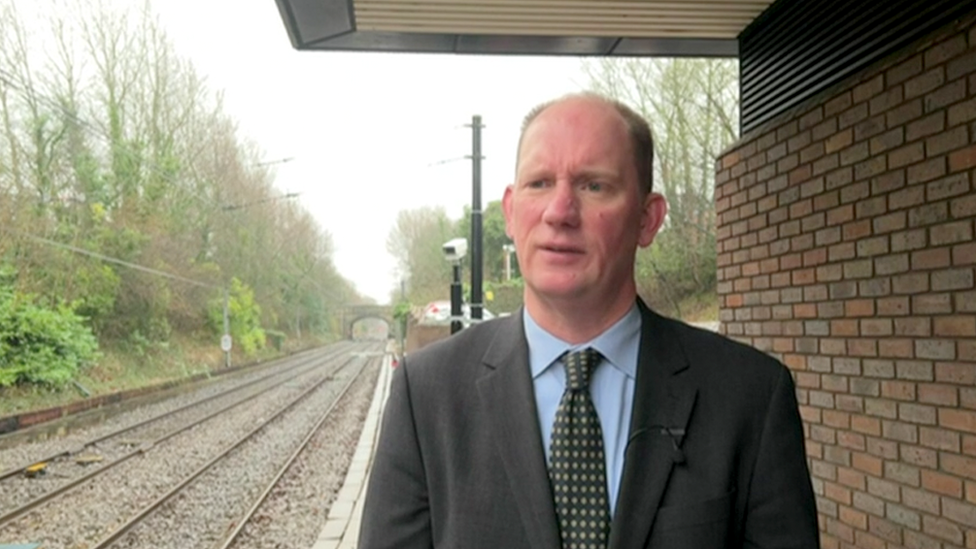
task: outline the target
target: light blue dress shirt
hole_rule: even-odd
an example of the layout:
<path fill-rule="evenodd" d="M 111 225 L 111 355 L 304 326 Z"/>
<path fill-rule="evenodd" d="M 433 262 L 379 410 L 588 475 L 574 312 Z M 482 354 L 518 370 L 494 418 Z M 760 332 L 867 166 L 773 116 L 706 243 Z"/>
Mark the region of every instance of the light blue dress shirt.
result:
<path fill-rule="evenodd" d="M 529 348 L 529 361 L 536 399 L 538 418 L 548 463 L 550 452 L 550 438 L 555 415 L 565 387 L 565 369 L 557 360 L 564 352 L 593 347 L 603 355 L 604 359 L 594 372 L 590 382 L 591 397 L 600 419 L 603 433 L 611 517 L 614 512 L 622 473 L 632 411 L 640 337 L 641 317 L 636 302 L 632 309 L 605 332 L 585 343 L 573 345 L 563 341 L 544 330 L 533 320 L 527 310 L 523 310 L 523 324 Z"/>

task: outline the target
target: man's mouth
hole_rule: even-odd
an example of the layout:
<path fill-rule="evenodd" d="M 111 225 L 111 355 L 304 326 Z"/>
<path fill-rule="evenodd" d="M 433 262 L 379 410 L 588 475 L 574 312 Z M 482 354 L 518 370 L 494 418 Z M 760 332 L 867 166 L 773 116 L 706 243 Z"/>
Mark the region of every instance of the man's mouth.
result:
<path fill-rule="evenodd" d="M 565 254 L 582 254 L 583 252 L 581 249 L 573 246 L 563 245 L 543 245 L 541 248 L 546 251 L 551 252 Z"/>

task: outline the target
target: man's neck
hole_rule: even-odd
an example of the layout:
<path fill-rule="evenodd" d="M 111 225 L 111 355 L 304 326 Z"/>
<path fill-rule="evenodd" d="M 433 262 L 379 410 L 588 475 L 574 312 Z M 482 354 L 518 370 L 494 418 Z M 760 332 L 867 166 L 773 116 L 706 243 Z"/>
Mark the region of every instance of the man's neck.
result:
<path fill-rule="evenodd" d="M 571 344 L 582 343 L 593 339 L 605 331 L 624 316 L 633 305 L 636 298 L 636 291 L 627 291 L 625 287 L 611 303 L 601 300 L 594 303 L 578 299 L 546 299 L 526 290 L 524 300 L 526 309 L 539 326 L 554 336 Z"/>

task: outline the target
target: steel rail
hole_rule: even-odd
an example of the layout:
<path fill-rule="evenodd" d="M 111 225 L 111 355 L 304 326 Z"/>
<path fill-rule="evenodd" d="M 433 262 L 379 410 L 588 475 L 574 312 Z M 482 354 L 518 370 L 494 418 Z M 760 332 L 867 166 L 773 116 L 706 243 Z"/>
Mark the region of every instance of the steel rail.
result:
<path fill-rule="evenodd" d="M 246 512 L 234 522 L 235 526 L 221 543 L 214 545 L 214 549 L 228 549 L 234 542 L 254 515 L 278 484 L 280 480 L 306 448 L 339 403 L 362 373 L 367 370 L 370 364 L 374 363 L 376 359 L 367 361 L 360 372 L 343 389 L 335 401 L 310 430 L 298 446 L 285 462 L 260 495 Z"/>
<path fill-rule="evenodd" d="M 355 359 L 351 356 L 347 361 L 340 365 L 332 375 L 326 376 L 321 380 L 308 388 L 288 404 L 284 406 L 273 415 L 237 440 L 220 453 L 186 477 L 181 482 L 159 497 L 94 545 L 89 546 L 89 549 L 104 549 L 119 539 L 165 503 L 208 470 L 226 457 L 234 450 L 242 445 L 263 429 L 270 423 L 301 402 L 308 396 L 327 382 L 333 380 L 333 375 L 344 368 Z"/>
<path fill-rule="evenodd" d="M 89 473 L 77 478 L 18 507 L 0 516 L 0 527 L 5 524 L 35 509 L 45 503 L 68 492 L 91 479 L 104 473 L 138 455 L 145 453 L 157 445 L 175 436 L 207 421 L 233 408 L 251 402 L 254 397 L 262 395 L 311 371 L 314 366 L 293 376 L 283 378 L 257 394 L 247 396 L 215 411 L 194 422 L 185 425 L 152 441 L 144 444 L 115 460 Z M 323 378 L 328 378 L 336 372 L 333 372 Z M 338 366 L 337 371 L 342 368 Z"/>
<path fill-rule="evenodd" d="M 28 462 L 0 472 L 0 481 L 23 473 L 30 467 L 39 463 L 48 462 L 76 454 L 89 447 L 126 433 L 154 422 L 162 420 L 194 407 L 234 393 L 281 374 L 282 371 L 274 371 L 266 376 L 251 381 L 223 392 L 195 401 L 171 411 L 163 413 L 132 425 L 124 427 L 64 450 L 39 459 L 33 459 Z M 310 356 L 299 358 L 294 365 L 288 368 L 285 372 L 293 371 L 316 358 Z M 271 362 L 266 367 L 273 366 L 275 362 Z M 332 354 L 323 358 L 330 359 Z"/>

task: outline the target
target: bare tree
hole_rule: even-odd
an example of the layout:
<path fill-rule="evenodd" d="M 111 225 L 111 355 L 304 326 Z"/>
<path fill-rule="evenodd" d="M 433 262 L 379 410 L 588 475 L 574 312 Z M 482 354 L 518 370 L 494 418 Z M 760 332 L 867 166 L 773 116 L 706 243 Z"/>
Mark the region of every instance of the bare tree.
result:
<path fill-rule="evenodd" d="M 441 249 L 443 243 L 458 235 L 454 223 L 450 220 L 442 207 L 425 207 L 399 212 L 394 226 L 387 239 L 387 251 L 396 259 L 400 277 L 409 281 L 407 288 L 407 298 L 410 302 L 420 304 L 435 300 L 448 298 L 451 279 L 451 267 L 445 262 Z"/>
<path fill-rule="evenodd" d="M 715 291 L 716 277 L 715 268 L 714 160 L 737 138 L 735 121 L 738 117 L 737 66 L 734 60 L 679 59 L 642 59 L 605 59 L 585 63 L 584 68 L 589 75 L 591 88 L 621 100 L 637 109 L 650 121 L 655 139 L 655 189 L 667 197 L 669 205 L 668 219 L 653 248 L 639 253 L 637 267 L 640 290 L 645 298 L 680 315 L 680 302 L 687 297 Z"/>

